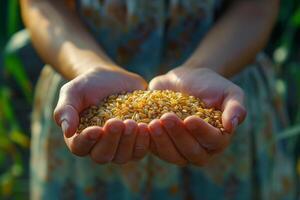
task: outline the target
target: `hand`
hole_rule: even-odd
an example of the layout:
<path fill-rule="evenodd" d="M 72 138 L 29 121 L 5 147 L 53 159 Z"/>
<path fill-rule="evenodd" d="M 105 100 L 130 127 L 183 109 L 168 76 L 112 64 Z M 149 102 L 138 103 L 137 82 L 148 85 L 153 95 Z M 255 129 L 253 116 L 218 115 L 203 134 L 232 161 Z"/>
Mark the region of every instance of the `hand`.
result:
<path fill-rule="evenodd" d="M 90 106 L 98 104 L 100 100 L 110 95 L 125 91 L 142 90 L 147 87 L 146 82 L 138 75 L 120 69 L 112 71 L 104 70 L 93 70 L 85 73 L 79 76 L 67 83 L 61 88 L 58 103 L 54 112 L 54 118 L 57 124 L 60 125 L 63 131 L 66 144 L 72 153 L 79 156 L 84 156 L 89 155 L 96 163 L 104 163 L 112 161 L 119 163 L 123 163 L 133 159 L 140 159 L 146 154 L 149 143 L 149 134 L 147 134 L 147 125 L 145 130 L 145 124 L 138 124 L 132 120 L 122 121 L 115 119 L 110 120 L 102 127 L 93 126 L 85 129 L 79 134 L 76 130 L 79 124 L 79 113 Z"/>
<path fill-rule="evenodd" d="M 193 69 L 184 67 L 179 67 L 164 75 L 156 77 L 149 84 L 149 89 L 167 89 L 181 92 L 198 97 L 204 101 L 210 107 L 215 107 L 223 111 L 222 118 L 222 123 L 225 129 L 225 133 L 223 133 L 200 118 L 193 116 L 187 118 L 183 121 L 179 119 L 176 115 L 168 113 L 162 116 L 160 120 L 154 120 L 149 125 L 150 134 L 154 144 L 151 143 L 151 150 L 155 151 L 160 158 L 169 162 L 179 165 L 184 165 L 188 162 L 200 166 L 206 164 L 213 155 L 222 151 L 228 146 L 233 133 L 236 128 L 244 119 L 246 115 L 246 111 L 243 103 L 244 95 L 242 90 L 236 85 L 211 70 L 204 68 Z"/>

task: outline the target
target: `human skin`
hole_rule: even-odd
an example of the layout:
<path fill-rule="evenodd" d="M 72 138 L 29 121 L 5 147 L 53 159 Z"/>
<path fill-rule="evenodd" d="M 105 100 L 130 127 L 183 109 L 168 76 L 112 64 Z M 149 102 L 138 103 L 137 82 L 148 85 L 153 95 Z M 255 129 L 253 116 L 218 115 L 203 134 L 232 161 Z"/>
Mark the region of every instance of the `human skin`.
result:
<path fill-rule="evenodd" d="M 151 138 L 155 141 L 151 148 L 160 158 L 169 162 L 183 165 L 190 163 L 200 166 L 204 165 L 215 155 L 223 150 L 230 144 L 230 140 L 237 125 L 241 123 L 244 119 L 246 114 L 243 103 L 244 95 L 240 88 L 217 75 L 210 70 L 212 70 L 225 77 L 229 78 L 242 70 L 255 59 L 256 55 L 265 45 L 271 32 L 273 26 L 279 9 L 279 0 L 238 0 L 232 1 L 231 5 L 221 18 L 209 32 L 189 59 L 181 66 L 161 76 L 155 77 L 149 84 L 149 89 L 169 89 L 187 93 L 201 98 L 208 104 L 219 108 L 223 111 L 222 118 L 223 125 L 229 134 L 223 134 L 207 124 L 202 120 L 191 116 L 182 122 L 174 115 L 168 114 L 150 124 L 150 128 Z M 164 143 L 168 143 L 169 148 L 159 148 L 167 145 L 160 143 L 159 138 L 164 138 Z M 156 130 L 160 131 L 159 137 L 155 134 Z M 191 127 L 196 127 L 193 131 Z M 182 135 L 186 136 L 183 140 Z"/>
<path fill-rule="evenodd" d="M 198 118 L 190 117 L 182 121 L 170 113 L 165 115 L 149 124 L 137 124 L 133 120 L 121 121 L 112 118 L 102 127 L 89 127 L 80 134 L 75 133 L 79 120 L 79 113 L 89 106 L 97 104 L 98 100 L 108 95 L 123 91 L 129 91 L 147 88 L 147 83 L 138 75 L 124 70 L 109 58 L 93 38 L 85 29 L 77 15 L 66 8 L 62 1 L 54 0 L 23 0 L 21 3 L 24 22 L 31 34 L 33 43 L 43 60 L 52 66 L 65 78 L 70 80 L 61 90 L 58 104 L 54 113 L 55 122 L 62 127 L 66 143 L 72 153 L 81 156 L 89 155 L 94 161 L 100 164 L 109 162 L 122 163 L 143 158 L 150 146 L 151 151 L 163 160 L 179 165 L 184 165 L 188 163 L 201 166 L 208 162 L 213 155 L 222 151 L 228 146 L 236 126 L 244 120 L 246 113 L 243 103 L 244 94 L 240 88 L 223 77 L 231 77 L 240 71 L 255 58 L 256 54 L 264 47 L 275 20 L 279 5 L 278 0 L 253 0 L 233 1 L 227 11 L 206 36 L 192 56 L 182 65 L 166 74 L 155 78 L 149 82 L 149 89 L 170 89 L 187 93 L 202 98 L 210 105 L 216 106 L 223 110 L 222 121 L 227 133 L 223 134 Z M 117 81 L 118 84 L 103 84 Z M 189 87 L 194 83 L 199 87 Z"/>
<path fill-rule="evenodd" d="M 91 127 L 85 130 L 80 134 L 75 134 L 79 121 L 79 113 L 89 106 L 97 104 L 99 100 L 109 95 L 124 91 L 130 91 L 147 88 L 147 83 L 138 75 L 124 70 L 110 59 L 101 48 L 80 22 L 78 16 L 67 8 L 63 1 L 57 0 L 21 0 L 22 16 L 25 24 L 31 35 L 33 44 L 44 61 L 49 64 L 63 76 L 66 80 L 71 80 L 61 88 L 58 103 L 54 113 L 55 122 L 62 127 L 66 144 L 72 153 L 79 156 L 85 156 L 90 155 L 95 162 L 101 163 L 110 162 L 112 158 L 117 157 L 132 159 L 138 159 L 142 157 L 146 154 L 149 144 L 149 138 L 148 129 L 145 129 L 145 124 L 137 124 L 133 121 L 121 122 L 117 120 L 111 120 L 103 127 Z M 126 146 L 121 144 L 126 144 L 132 148 L 125 151 L 121 148 L 117 151 L 120 139 L 125 142 L 120 142 L 120 146 Z M 127 134 L 122 134 L 131 129 L 136 131 L 132 134 L 136 137 L 129 137 L 130 140 L 126 139 Z M 137 125 L 140 128 L 136 130 Z"/>

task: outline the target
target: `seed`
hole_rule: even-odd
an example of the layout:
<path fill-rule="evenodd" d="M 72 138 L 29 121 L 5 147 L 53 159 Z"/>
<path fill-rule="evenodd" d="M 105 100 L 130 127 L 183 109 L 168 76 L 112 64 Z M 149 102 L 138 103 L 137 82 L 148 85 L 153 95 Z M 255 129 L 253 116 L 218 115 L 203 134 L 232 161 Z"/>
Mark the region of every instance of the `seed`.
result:
<path fill-rule="evenodd" d="M 219 129 L 223 132 L 224 130 L 221 121 L 222 112 L 213 108 L 208 108 L 203 101 L 198 98 L 178 92 L 167 90 L 144 91 L 139 90 L 129 93 L 122 93 L 118 95 L 112 95 L 106 98 L 97 105 L 99 106 L 93 106 L 81 113 L 80 124 L 77 132 L 81 132 L 86 127 L 93 125 L 103 126 L 108 119 L 117 118 L 122 120 L 133 119 L 138 123 L 140 122 L 149 123 L 154 119 L 158 119 L 165 113 L 175 113 L 179 118 L 183 120 L 187 117 L 193 115 L 201 118 L 206 122 Z"/>
<path fill-rule="evenodd" d="M 137 120 L 141 119 L 140 118 L 138 113 L 136 113 L 135 118 Z"/>
<path fill-rule="evenodd" d="M 210 117 L 209 119 L 208 117 L 203 120 L 208 123 L 209 123 L 210 119 Z"/>

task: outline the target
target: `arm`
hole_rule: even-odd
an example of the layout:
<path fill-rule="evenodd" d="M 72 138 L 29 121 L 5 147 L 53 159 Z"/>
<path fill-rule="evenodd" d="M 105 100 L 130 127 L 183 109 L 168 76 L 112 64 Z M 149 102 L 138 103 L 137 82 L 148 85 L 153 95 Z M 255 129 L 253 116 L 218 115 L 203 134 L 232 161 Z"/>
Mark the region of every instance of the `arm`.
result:
<path fill-rule="evenodd" d="M 90 69 L 98 68 L 101 69 L 119 69 L 115 63 L 102 51 L 98 44 L 86 30 L 84 26 L 80 22 L 80 20 L 76 14 L 64 4 L 64 1 L 58 0 L 21 0 L 22 16 L 25 24 L 31 35 L 33 44 L 44 61 L 52 66 L 63 76 L 67 79 L 72 79 Z"/>
<path fill-rule="evenodd" d="M 207 67 L 226 77 L 230 77 L 242 70 L 245 66 L 254 60 L 256 55 L 266 44 L 276 18 L 279 7 L 279 0 L 235 0 L 228 9 L 227 11 L 207 35 L 194 53 L 187 61 L 184 65 L 185 66 L 193 68 L 198 67 Z"/>

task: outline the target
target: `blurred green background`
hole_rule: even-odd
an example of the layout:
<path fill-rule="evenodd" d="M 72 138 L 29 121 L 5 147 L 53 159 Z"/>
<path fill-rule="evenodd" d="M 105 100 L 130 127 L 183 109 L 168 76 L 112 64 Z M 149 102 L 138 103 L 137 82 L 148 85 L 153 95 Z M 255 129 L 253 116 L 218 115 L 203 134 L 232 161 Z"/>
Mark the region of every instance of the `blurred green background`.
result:
<path fill-rule="evenodd" d="M 30 43 L 29 37 L 22 24 L 20 17 L 19 0 L 0 0 L 0 20 L 1 24 L 0 33 L 0 199 L 28 199 L 29 181 L 28 166 L 30 146 L 30 120 L 31 106 L 33 99 L 33 90 L 43 63 L 39 59 Z M 274 63 L 277 80 L 274 84 L 277 90 L 284 98 L 287 111 L 289 115 L 289 121 L 290 127 L 279 134 L 277 140 L 285 140 L 291 153 L 295 159 L 295 168 L 298 174 L 298 188 L 300 187 L 299 183 L 300 177 L 300 76 L 300 1 L 296 0 L 286 0 L 281 2 L 281 9 L 277 23 L 266 51 Z"/>

